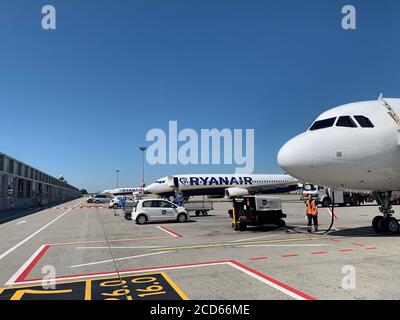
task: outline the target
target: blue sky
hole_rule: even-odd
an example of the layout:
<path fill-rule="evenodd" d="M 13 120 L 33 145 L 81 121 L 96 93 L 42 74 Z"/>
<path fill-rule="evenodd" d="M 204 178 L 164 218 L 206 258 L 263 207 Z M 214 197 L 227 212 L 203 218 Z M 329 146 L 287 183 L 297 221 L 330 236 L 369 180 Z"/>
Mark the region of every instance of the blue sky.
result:
<path fill-rule="evenodd" d="M 119 0 L 115 1 L 87 0 L 40 1 L 2 0 L 0 7 L 0 150 L 55 176 L 63 173 L 71 184 L 94 191 L 116 187 L 115 168 L 120 170 L 120 185 L 129 186 L 139 185 L 141 178 L 141 161 L 138 147 L 144 144 L 147 131 L 153 128 L 167 129 L 169 120 L 177 120 L 179 129 L 224 128 L 255 128 L 255 173 L 282 172 L 276 162 L 276 155 L 281 145 L 291 137 L 305 130 L 317 115 L 331 107 L 353 101 L 376 99 L 382 90 L 386 96 L 399 97 L 400 63 L 400 23 L 398 19 L 399 1 L 350 1 L 357 8 L 357 30 L 346 31 L 341 28 L 341 9 L 348 1 L 331 1 L 177 0 Z M 198 166 L 167 165 L 163 166 L 146 166 L 146 181 L 151 182 L 158 177 L 176 173 L 217 172 L 231 173 L 235 167 L 230 165 Z M 41 27 L 41 7 L 46 4 L 56 5 L 57 13 L 57 31 L 44 31 Z"/>

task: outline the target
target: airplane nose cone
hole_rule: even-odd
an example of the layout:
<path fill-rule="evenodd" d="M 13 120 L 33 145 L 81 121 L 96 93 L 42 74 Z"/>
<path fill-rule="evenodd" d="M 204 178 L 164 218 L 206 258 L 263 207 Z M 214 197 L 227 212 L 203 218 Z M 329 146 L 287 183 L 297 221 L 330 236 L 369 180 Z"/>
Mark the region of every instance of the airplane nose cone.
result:
<path fill-rule="evenodd" d="M 146 193 L 150 193 L 154 194 L 157 190 L 157 188 L 156 184 L 152 183 L 154 184 L 152 184 L 144 188 L 144 192 Z"/>
<path fill-rule="evenodd" d="M 295 177 L 304 180 L 308 179 L 312 172 L 314 161 L 317 160 L 313 157 L 314 151 L 311 144 L 307 142 L 305 138 L 301 136 L 299 136 L 289 141 L 284 145 L 282 147 L 278 153 L 277 159 L 278 163 L 286 172 Z"/>
<path fill-rule="evenodd" d="M 294 149 L 294 144 L 290 141 L 288 142 L 282 146 L 278 153 L 277 158 L 278 163 L 284 170 L 289 171 L 288 169 L 292 168 L 296 163 L 294 155 L 295 154 Z"/>

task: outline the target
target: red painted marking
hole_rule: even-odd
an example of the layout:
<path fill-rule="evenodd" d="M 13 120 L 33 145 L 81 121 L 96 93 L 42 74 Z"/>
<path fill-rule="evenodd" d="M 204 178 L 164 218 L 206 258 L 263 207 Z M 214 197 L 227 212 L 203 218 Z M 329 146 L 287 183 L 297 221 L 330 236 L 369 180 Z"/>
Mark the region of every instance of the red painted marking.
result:
<path fill-rule="evenodd" d="M 282 257 L 295 257 L 300 255 L 298 254 L 285 254 L 287 255 L 282 255 Z"/>
<path fill-rule="evenodd" d="M 20 282 L 24 280 L 25 278 L 31 271 L 49 248 L 49 245 L 45 245 L 42 250 L 38 253 L 34 259 L 28 266 L 18 277 L 15 282 Z"/>
<path fill-rule="evenodd" d="M 316 300 L 316 298 L 306 294 L 281 282 L 277 280 L 263 274 L 256 270 L 246 266 L 238 262 L 233 260 L 229 260 L 229 262 L 242 268 L 260 277 L 277 285 L 301 297 L 307 300 Z"/>
<path fill-rule="evenodd" d="M 176 238 L 180 238 L 183 237 L 183 236 L 169 229 L 162 226 L 159 226 L 159 228 L 169 233 L 173 234 Z"/>
<path fill-rule="evenodd" d="M 182 267 L 193 267 L 205 265 L 212 265 L 221 264 L 229 262 L 230 261 L 224 260 L 220 260 L 222 261 L 207 262 L 190 264 L 182 264 L 167 266 L 162 266 L 150 268 L 149 267 L 145 268 L 141 268 L 129 270 L 119 270 L 118 273 L 139 272 L 155 270 L 164 270 L 177 268 Z M 106 275 L 113 274 L 117 274 L 117 272 L 115 271 L 111 271 L 109 272 L 100 272 L 81 274 L 68 275 L 60 276 L 56 276 L 55 279 L 72 278 L 78 278 L 87 276 Z M 25 279 L 24 282 L 26 282 L 42 280 L 42 278 L 35 278 L 31 279 Z"/>
<path fill-rule="evenodd" d="M 319 252 L 313 252 L 310 254 L 317 255 L 326 254 L 329 252 L 325 251 L 321 251 Z"/>
<path fill-rule="evenodd" d="M 269 258 L 267 257 L 257 257 L 253 258 L 251 258 L 249 259 L 253 261 L 262 260 L 266 260 Z"/>
<path fill-rule="evenodd" d="M 369 247 L 365 248 L 365 250 L 373 250 L 378 248 L 376 247 Z"/>
<path fill-rule="evenodd" d="M 335 221 L 337 218 L 337 217 L 335 213 L 334 213 L 330 207 L 328 209 L 331 215 L 333 215 Z"/>
<path fill-rule="evenodd" d="M 352 243 L 352 245 L 362 247 L 366 246 L 364 244 L 356 243 Z"/>
<path fill-rule="evenodd" d="M 329 239 L 329 241 L 337 242 L 341 242 L 341 240 L 335 239 Z"/>
<path fill-rule="evenodd" d="M 343 249 L 338 251 L 342 252 L 351 252 L 355 250 L 353 249 Z"/>

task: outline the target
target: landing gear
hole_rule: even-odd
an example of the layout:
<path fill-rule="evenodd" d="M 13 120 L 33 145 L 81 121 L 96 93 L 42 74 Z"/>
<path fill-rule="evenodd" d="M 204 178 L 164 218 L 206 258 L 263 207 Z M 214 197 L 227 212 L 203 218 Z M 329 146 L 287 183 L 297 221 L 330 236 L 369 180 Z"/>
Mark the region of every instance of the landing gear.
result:
<path fill-rule="evenodd" d="M 390 202 L 391 198 L 392 192 L 374 192 L 374 196 L 380 206 L 380 211 L 384 216 L 376 216 L 372 222 L 372 226 L 375 232 L 382 234 L 390 234 L 388 235 L 396 234 L 400 232 L 400 226 L 398 220 L 391 216 L 394 214 L 394 210 L 393 210 Z"/>

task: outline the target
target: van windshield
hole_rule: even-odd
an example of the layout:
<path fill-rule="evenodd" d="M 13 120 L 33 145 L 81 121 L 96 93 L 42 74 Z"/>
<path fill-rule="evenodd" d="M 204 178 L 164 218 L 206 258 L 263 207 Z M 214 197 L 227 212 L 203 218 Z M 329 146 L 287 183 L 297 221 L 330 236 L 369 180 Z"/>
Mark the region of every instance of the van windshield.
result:
<path fill-rule="evenodd" d="M 334 125 L 336 118 L 334 117 L 335 118 L 330 118 L 316 121 L 310 128 L 310 129 L 308 130 L 313 131 L 326 128 L 331 127 Z"/>

